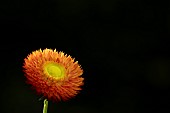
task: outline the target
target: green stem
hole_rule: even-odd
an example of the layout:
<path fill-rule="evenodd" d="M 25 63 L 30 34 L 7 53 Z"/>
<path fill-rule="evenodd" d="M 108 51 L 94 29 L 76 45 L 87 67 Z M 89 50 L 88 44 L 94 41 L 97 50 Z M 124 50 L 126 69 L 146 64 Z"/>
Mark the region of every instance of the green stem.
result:
<path fill-rule="evenodd" d="M 48 105 L 48 100 L 46 99 L 44 99 L 44 102 L 43 113 L 47 113 Z"/>

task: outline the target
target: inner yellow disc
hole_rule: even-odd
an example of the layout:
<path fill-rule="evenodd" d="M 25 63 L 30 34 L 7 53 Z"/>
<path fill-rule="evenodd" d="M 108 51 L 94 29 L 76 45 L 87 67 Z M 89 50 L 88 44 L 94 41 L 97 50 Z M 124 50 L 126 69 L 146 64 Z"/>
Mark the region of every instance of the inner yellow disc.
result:
<path fill-rule="evenodd" d="M 61 75 L 61 69 L 59 67 L 55 66 L 51 66 L 47 68 L 48 73 L 53 76 L 60 77 Z"/>
<path fill-rule="evenodd" d="M 64 76 L 64 70 L 63 66 L 62 66 L 58 64 L 53 62 L 48 62 L 50 63 L 46 63 L 44 66 L 44 71 L 47 75 L 57 78 L 57 79 L 65 77 Z"/>

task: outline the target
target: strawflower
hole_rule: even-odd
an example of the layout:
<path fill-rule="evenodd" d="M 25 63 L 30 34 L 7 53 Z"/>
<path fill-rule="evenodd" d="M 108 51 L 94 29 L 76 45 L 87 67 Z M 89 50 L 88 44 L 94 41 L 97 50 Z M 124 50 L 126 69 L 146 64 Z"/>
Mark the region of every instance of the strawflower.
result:
<path fill-rule="evenodd" d="M 83 79 L 81 76 L 83 73 L 83 71 L 81 67 L 76 60 L 76 63 L 73 58 L 69 55 L 65 54 L 62 52 L 57 52 L 55 48 L 55 50 L 50 49 L 46 49 L 42 50 L 41 49 L 34 51 L 25 58 L 23 67 L 25 74 L 26 79 L 27 77 L 27 83 L 32 85 L 32 88 L 35 89 L 38 94 L 43 96 L 45 98 L 44 103 L 46 103 L 46 105 L 48 105 L 48 101 L 46 100 L 60 101 L 62 100 L 65 101 L 74 97 L 78 94 L 81 89 L 81 87 L 83 84 L 84 77 Z"/>

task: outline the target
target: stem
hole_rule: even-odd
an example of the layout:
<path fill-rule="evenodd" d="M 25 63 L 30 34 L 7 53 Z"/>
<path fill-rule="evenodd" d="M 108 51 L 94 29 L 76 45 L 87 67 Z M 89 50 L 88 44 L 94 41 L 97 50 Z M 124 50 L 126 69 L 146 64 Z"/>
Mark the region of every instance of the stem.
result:
<path fill-rule="evenodd" d="M 44 102 L 43 113 L 47 113 L 48 105 L 48 100 L 46 99 L 44 99 Z"/>

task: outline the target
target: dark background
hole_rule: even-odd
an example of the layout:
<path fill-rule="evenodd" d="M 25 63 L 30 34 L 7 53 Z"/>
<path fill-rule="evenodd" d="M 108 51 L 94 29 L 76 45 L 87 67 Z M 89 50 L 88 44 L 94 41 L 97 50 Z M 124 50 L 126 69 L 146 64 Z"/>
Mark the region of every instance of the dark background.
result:
<path fill-rule="evenodd" d="M 0 3 L 0 92 L 0 113 L 42 113 L 43 101 L 37 101 L 41 97 L 36 95 L 35 91 L 31 90 L 29 85 L 26 84 L 24 74 L 22 70 L 23 61 L 26 56 L 33 51 L 39 49 L 52 48 L 69 54 L 78 60 L 84 70 L 85 85 L 83 86 L 83 90 L 73 99 L 67 102 L 54 103 L 50 101 L 48 112 L 51 113 L 152 113 L 166 113 L 170 112 L 170 84 L 170 59 L 169 50 L 170 46 L 169 42 L 170 30 L 170 8 L 169 2 L 145 0 L 60 0 L 2 0 Z"/>

